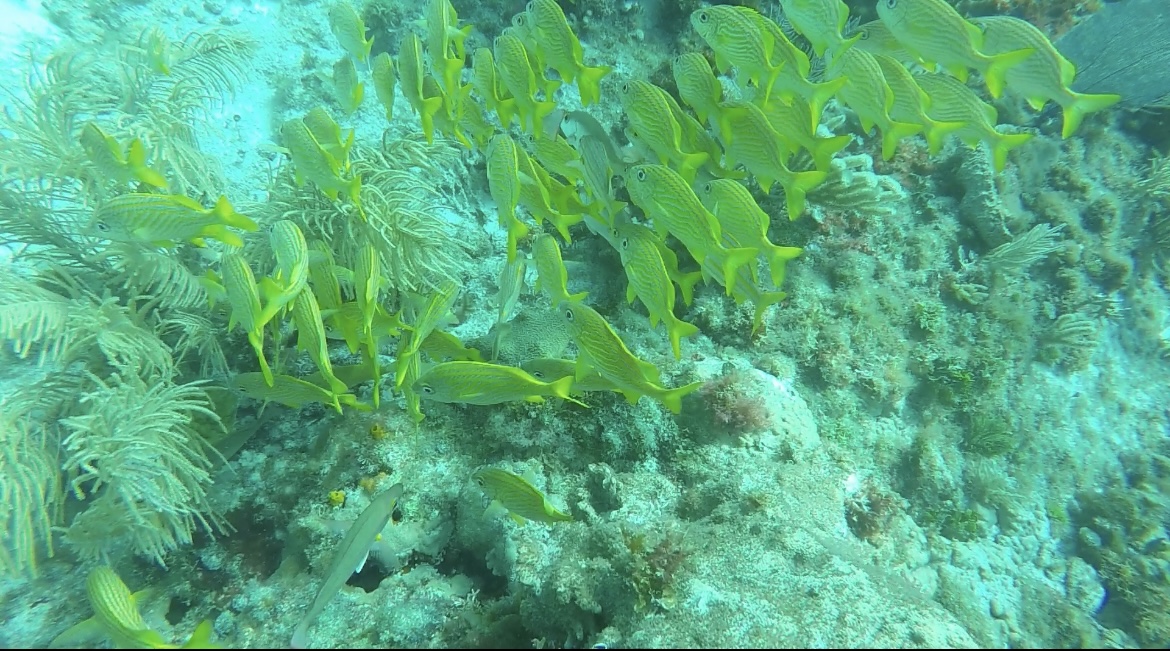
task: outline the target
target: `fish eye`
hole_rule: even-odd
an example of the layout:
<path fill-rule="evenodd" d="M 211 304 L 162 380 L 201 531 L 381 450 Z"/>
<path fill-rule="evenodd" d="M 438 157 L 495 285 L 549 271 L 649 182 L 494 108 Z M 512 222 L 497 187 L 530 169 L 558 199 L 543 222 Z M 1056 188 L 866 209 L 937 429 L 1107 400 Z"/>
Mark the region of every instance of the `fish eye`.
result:
<path fill-rule="evenodd" d="M 699 21 L 702 23 L 706 23 L 709 21 L 709 17 L 708 12 L 704 11 L 699 13 Z"/>
<path fill-rule="evenodd" d="M 709 182 L 703 185 L 703 192 L 707 194 L 711 193 L 712 189 L 712 183 Z"/>
<path fill-rule="evenodd" d="M 543 372 L 538 370 L 533 370 L 530 374 L 534 377 L 538 379 L 543 379 L 545 376 Z"/>
<path fill-rule="evenodd" d="M 623 251 L 628 249 L 629 245 L 629 241 L 628 238 L 623 238 L 620 243 L 620 247 Z"/>
<path fill-rule="evenodd" d="M 574 315 L 572 309 L 566 309 L 564 315 L 567 321 L 574 321 Z"/>
<path fill-rule="evenodd" d="M 526 18 L 524 14 L 518 14 L 513 17 L 512 22 L 514 26 L 520 27 L 524 26 L 526 22 Z"/>
<path fill-rule="evenodd" d="M 642 181 L 646 181 L 648 176 L 645 169 L 639 169 L 636 173 L 637 180 Z"/>
<path fill-rule="evenodd" d="M 484 486 L 484 481 L 482 477 L 473 477 L 473 481 L 479 486 Z"/>
<path fill-rule="evenodd" d="M 622 85 L 621 89 L 623 93 L 628 93 L 629 91 L 629 83 L 627 82 Z"/>
<path fill-rule="evenodd" d="M 896 7 L 898 3 L 898 0 L 885 0 L 885 3 L 888 8 L 892 9 Z"/>
<path fill-rule="evenodd" d="M 108 232 L 110 229 L 109 225 L 102 221 L 95 222 L 95 228 L 101 232 Z"/>
<path fill-rule="evenodd" d="M 423 384 L 421 387 L 422 392 L 428 395 L 434 394 L 434 388 L 427 384 Z"/>
<path fill-rule="evenodd" d="M 859 30 L 858 34 L 859 36 L 859 40 L 869 40 L 870 36 L 869 30 L 862 29 L 864 30 Z"/>

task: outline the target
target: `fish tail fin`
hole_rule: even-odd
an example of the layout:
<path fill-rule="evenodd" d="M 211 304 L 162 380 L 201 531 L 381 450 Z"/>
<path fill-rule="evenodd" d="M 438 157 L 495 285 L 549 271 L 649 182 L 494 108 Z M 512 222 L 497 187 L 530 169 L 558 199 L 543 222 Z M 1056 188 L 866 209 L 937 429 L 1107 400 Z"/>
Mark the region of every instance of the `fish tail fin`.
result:
<path fill-rule="evenodd" d="M 272 371 L 268 364 L 264 353 L 262 344 L 263 340 L 263 335 L 255 336 L 254 333 L 249 333 L 248 337 L 253 347 L 258 359 L 262 374 L 267 386 L 274 387 L 274 379 Z"/>
<path fill-rule="evenodd" d="M 928 143 L 928 150 L 931 156 L 937 155 L 944 145 L 945 137 L 951 133 L 965 126 L 965 123 L 959 122 L 941 122 L 927 119 L 927 121 L 924 135 Z"/>
<path fill-rule="evenodd" d="M 1033 48 L 1024 48 L 1017 50 L 988 56 L 989 60 L 986 67 L 982 72 L 987 87 L 992 97 L 998 99 L 1002 96 L 1006 87 L 1006 74 L 1009 69 L 1022 62 L 1036 52 Z"/>
<path fill-rule="evenodd" d="M 693 392 L 702 386 L 703 382 L 695 382 L 684 386 L 673 389 L 665 389 L 656 397 L 673 413 L 678 415 L 681 411 L 681 401 L 683 397 Z"/>
<path fill-rule="evenodd" d="M 752 334 L 754 335 L 759 329 L 762 324 L 764 312 L 769 307 L 780 302 L 787 296 L 786 292 L 779 291 L 777 292 L 766 292 L 761 295 L 755 307 L 755 312 L 753 318 L 753 323 Z"/>
<path fill-rule="evenodd" d="M 496 112 L 502 125 L 505 130 L 509 128 L 511 122 L 516 113 L 516 100 L 513 98 L 505 98 L 496 103 Z"/>
<path fill-rule="evenodd" d="M 608 66 L 586 67 L 582 66 L 577 82 L 583 106 L 587 106 L 600 101 L 600 81 L 613 70 Z"/>
<path fill-rule="evenodd" d="M 852 137 L 847 135 L 816 139 L 812 152 L 816 168 L 822 171 L 827 171 L 830 167 L 833 156 L 851 143 Z"/>
<path fill-rule="evenodd" d="M 735 282 L 736 274 L 739 268 L 754 261 L 759 252 L 757 248 L 742 247 L 726 249 L 722 269 L 724 276 L 724 282 L 727 295 L 731 295 Z"/>
<path fill-rule="evenodd" d="M 570 392 L 574 383 L 574 375 L 567 375 L 563 377 L 548 383 L 552 395 L 565 400 L 573 400 L 570 396 Z"/>
<path fill-rule="evenodd" d="M 508 231 L 507 256 L 507 261 L 511 262 L 515 260 L 517 253 L 517 247 L 518 241 L 526 237 L 529 232 L 529 227 L 516 217 L 513 213 L 507 226 Z"/>
<path fill-rule="evenodd" d="M 549 101 L 539 101 L 534 103 L 534 109 L 532 118 L 533 132 L 534 138 L 539 138 L 543 132 L 542 125 L 545 119 L 557 110 L 557 106 L 555 102 Z"/>
<path fill-rule="evenodd" d="M 676 360 L 681 360 L 681 348 L 680 343 L 682 338 L 692 336 L 699 333 L 698 327 L 690 323 L 681 320 L 668 313 L 663 320 L 667 328 L 674 356 Z"/>
<path fill-rule="evenodd" d="M 805 99 L 809 105 L 812 122 L 810 126 L 814 133 L 817 128 L 825 105 L 845 86 L 849 79 L 843 76 L 827 81 L 818 83 L 810 81 L 805 90 Z"/>
<path fill-rule="evenodd" d="M 775 287 L 780 287 L 785 277 L 787 262 L 796 258 L 801 254 L 802 250 L 800 247 L 795 247 L 772 245 L 765 252 L 769 262 L 771 279 Z"/>
<path fill-rule="evenodd" d="M 1064 106 L 1064 116 L 1062 132 L 1062 137 L 1067 139 L 1077 130 L 1085 115 L 1111 107 L 1121 100 L 1121 96 L 1114 94 L 1083 94 L 1070 91 L 1073 101 Z"/>
<path fill-rule="evenodd" d="M 796 219 L 804 212 L 806 205 L 806 193 L 824 181 L 828 174 L 823 171 L 807 171 L 795 173 L 789 182 L 785 185 L 786 204 L 790 221 Z"/>
<path fill-rule="evenodd" d="M 235 247 L 243 247 L 243 240 L 235 233 L 222 224 L 212 224 L 207 226 L 200 231 L 200 237 L 192 240 L 192 243 L 199 246 L 203 238 L 212 238 L 220 241 L 227 245 Z"/>
<path fill-rule="evenodd" d="M 882 131 L 882 152 L 883 160 L 890 160 L 896 152 L 897 144 L 900 140 L 917 134 L 923 131 L 923 126 L 919 124 L 891 121 L 887 127 Z"/>
<path fill-rule="evenodd" d="M 135 138 L 130 144 L 127 160 L 133 173 L 139 181 L 160 189 L 165 189 L 168 183 L 162 174 L 147 166 L 145 148 L 140 139 Z"/>
<path fill-rule="evenodd" d="M 360 192 L 362 188 L 361 175 L 359 174 L 355 174 L 353 179 L 348 183 L 346 191 L 351 202 L 360 209 Z"/>
<path fill-rule="evenodd" d="M 183 644 L 181 648 L 186 649 L 199 649 L 218 648 L 214 645 L 212 645 L 211 640 L 213 629 L 213 620 L 207 619 L 198 624 L 187 642 Z"/>
<path fill-rule="evenodd" d="M 696 152 L 694 153 L 684 154 L 679 161 L 679 175 L 683 177 L 688 183 L 693 183 L 698 171 L 707 162 L 710 157 L 706 152 Z"/>
<path fill-rule="evenodd" d="M 1025 133 L 1021 134 L 999 134 L 994 140 L 992 144 L 992 150 L 995 172 L 1001 172 L 1006 165 L 1008 153 L 1012 150 L 1032 139 L 1033 134 Z"/>
<path fill-rule="evenodd" d="M 260 227 L 254 221 L 236 211 L 225 195 L 221 195 L 213 209 L 213 213 L 225 225 L 251 232 L 257 231 Z"/>
<path fill-rule="evenodd" d="M 434 116 L 443 108 L 443 102 L 441 97 L 432 97 L 423 100 L 421 108 L 419 112 L 424 136 L 428 144 L 433 144 L 434 128 Z"/>
<path fill-rule="evenodd" d="M 694 286 L 703 279 L 703 275 L 701 271 L 695 271 L 688 273 L 680 273 L 675 279 L 682 293 L 684 305 L 689 306 L 693 303 Z"/>

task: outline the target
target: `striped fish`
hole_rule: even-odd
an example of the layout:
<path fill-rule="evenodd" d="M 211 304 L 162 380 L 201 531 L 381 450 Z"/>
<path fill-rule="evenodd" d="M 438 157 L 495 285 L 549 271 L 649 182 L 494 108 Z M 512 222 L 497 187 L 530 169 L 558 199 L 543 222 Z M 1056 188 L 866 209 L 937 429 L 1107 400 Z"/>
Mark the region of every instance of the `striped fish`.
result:
<path fill-rule="evenodd" d="M 1122 100 L 1119 94 L 1082 94 L 1071 90 L 1076 71 L 1075 66 L 1061 55 L 1043 33 L 1029 22 L 1010 16 L 989 16 L 971 21 L 984 30 L 984 52 L 990 56 L 1027 48 L 1033 50 L 1034 54 L 1007 71 L 1006 82 L 1009 90 L 1025 98 L 1037 112 L 1049 101 L 1054 101 L 1063 108 L 1064 118 L 1062 137 L 1067 139 L 1074 133 L 1086 114 L 1106 109 Z"/>
<path fill-rule="evenodd" d="M 571 521 L 573 517 L 555 508 L 541 491 L 534 486 L 529 479 L 500 468 L 486 468 L 475 472 L 472 476 L 473 480 L 492 501 L 489 512 L 495 508 L 506 509 L 510 517 L 519 525 L 523 525 L 528 520 L 547 523 Z"/>
<path fill-rule="evenodd" d="M 681 413 L 681 398 L 700 387 L 700 381 L 679 388 L 667 389 L 659 385 L 660 378 L 657 367 L 636 357 L 601 315 L 585 304 L 565 301 L 557 307 L 579 349 L 576 377 L 585 378 L 594 370 L 617 388 L 632 405 L 645 394 L 661 402 L 673 413 Z"/>
<path fill-rule="evenodd" d="M 446 403 L 457 403 L 481 405 L 490 405 L 516 401 L 543 402 L 545 397 L 556 397 L 577 402 L 568 395 L 573 380 L 564 378 L 551 382 L 540 381 L 519 368 L 483 362 L 465 361 L 452 361 L 438 364 L 425 371 L 413 384 L 413 389 L 421 398 Z"/>
<path fill-rule="evenodd" d="M 674 316 L 676 294 L 665 263 L 660 253 L 657 237 L 646 227 L 630 223 L 617 226 L 614 236 L 628 280 L 626 298 L 631 304 L 636 296 L 648 310 L 651 326 L 655 328 L 661 319 L 667 329 L 675 359 L 681 359 L 680 342 L 682 338 L 699 334 L 699 328 Z"/>

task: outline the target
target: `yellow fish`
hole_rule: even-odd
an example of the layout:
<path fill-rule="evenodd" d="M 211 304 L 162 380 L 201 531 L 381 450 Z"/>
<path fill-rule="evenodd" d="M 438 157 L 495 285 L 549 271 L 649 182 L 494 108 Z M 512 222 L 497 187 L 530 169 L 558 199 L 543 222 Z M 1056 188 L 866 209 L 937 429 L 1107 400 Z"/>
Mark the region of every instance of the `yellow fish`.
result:
<path fill-rule="evenodd" d="M 709 159 L 708 153 L 684 151 L 683 131 L 661 89 L 643 80 L 629 80 L 621 85 L 619 99 L 636 137 L 647 145 L 657 156 L 660 163 L 670 162 L 676 166 L 680 175 L 686 179 L 694 179 L 696 171 Z"/>
<path fill-rule="evenodd" d="M 321 192 L 334 201 L 338 200 L 339 192 L 344 191 L 350 200 L 363 216 L 360 200 L 361 176 L 356 174 L 348 182 L 341 177 L 342 165 L 324 149 L 306 125 L 303 120 L 294 119 L 285 122 L 281 129 L 281 135 L 293 161 L 295 180 L 300 187 L 307 180 L 313 182 Z"/>
<path fill-rule="evenodd" d="M 859 25 L 855 31 L 856 38 L 855 47 L 869 52 L 874 55 L 883 54 L 907 65 L 916 64 L 925 66 L 918 56 L 906 49 L 894 36 L 886 25 L 880 19 Z"/>
<path fill-rule="evenodd" d="M 502 125 L 510 125 L 512 116 L 511 112 L 501 113 L 503 100 L 511 97 L 506 88 L 503 88 L 497 77 L 494 59 L 491 49 L 484 47 L 475 49 L 472 59 L 472 86 L 479 95 L 487 109 L 496 112 Z"/>
<path fill-rule="evenodd" d="M 929 117 L 927 110 L 930 104 L 930 99 L 915 82 L 914 77 L 900 62 L 891 57 L 881 54 L 873 54 L 873 58 L 879 65 L 893 96 L 893 102 L 888 112 L 891 119 L 898 122 L 918 124 L 922 126 L 930 155 L 936 155 L 941 150 L 946 136 L 962 127 L 963 123 L 951 122 L 939 122 Z"/>
<path fill-rule="evenodd" d="M 320 403 L 332 406 L 340 413 L 342 404 L 364 411 L 368 410 L 368 406 L 360 404 L 352 393 L 336 394 L 325 388 L 307 380 L 281 374 L 276 374 L 270 387 L 260 373 L 241 373 L 232 377 L 231 383 L 236 389 L 254 400 L 265 402 L 274 402 L 295 409 L 300 409 L 310 404 Z"/>
<path fill-rule="evenodd" d="M 145 600 L 150 590 L 143 590 L 133 594 L 112 568 L 104 564 L 92 570 L 85 581 L 86 594 L 94 613 L 92 617 L 68 629 L 50 642 L 50 648 L 81 648 L 82 643 L 88 645 L 104 637 L 113 643 L 114 648 L 139 649 L 188 649 L 217 648 L 209 642 L 213 626 L 211 620 L 207 620 L 198 625 L 189 640 L 181 646 L 169 643 L 159 633 L 148 627 L 139 610 L 139 603 Z"/>
<path fill-rule="evenodd" d="M 747 268 L 740 268 L 737 272 L 729 291 L 738 305 L 750 300 L 755 306 L 752 331 L 753 336 L 759 329 L 763 322 L 763 316 L 767 308 L 782 301 L 787 296 L 785 292 L 779 291 L 765 291 L 759 288 L 751 274 Z M 704 273 L 711 274 L 717 271 L 705 260 L 702 264 Z"/>
<path fill-rule="evenodd" d="M 340 172 L 348 172 L 350 168 L 349 152 L 354 142 L 354 129 L 349 129 L 343 137 L 341 127 L 329 114 L 325 108 L 319 106 L 309 111 L 303 118 L 303 122 L 322 149 L 336 160 Z"/>
<path fill-rule="evenodd" d="M 550 172 L 557 174 L 566 179 L 573 185 L 584 181 L 584 167 L 579 154 L 568 141 L 557 133 L 538 139 L 533 139 L 531 146 L 532 151 L 538 162 Z"/>
<path fill-rule="evenodd" d="M 813 157 L 816 170 L 829 171 L 834 155 L 852 142 L 852 137 L 848 135 L 826 137 L 822 138 L 816 135 L 815 125 L 820 121 L 812 114 L 810 106 L 804 101 L 795 98 L 790 104 L 781 101 L 773 100 L 763 104 L 757 104 L 774 130 L 790 145 L 805 148 Z"/>
<path fill-rule="evenodd" d="M 747 7 L 726 5 L 718 5 L 695 10 L 690 17 L 690 22 L 703 39 L 715 52 L 717 69 L 726 73 L 733 65 L 762 91 L 764 101 L 768 100 L 774 82 L 781 68 L 772 62 L 774 44 L 771 36 L 762 31 L 756 10 Z"/>
<path fill-rule="evenodd" d="M 737 268 L 753 261 L 759 251 L 753 248 L 728 248 L 724 245 L 718 221 L 702 204 L 690 186 L 674 171 L 662 165 L 640 165 L 631 168 L 627 185 L 632 201 L 652 219 L 656 230 L 661 234 L 668 232 L 680 241 L 698 262 L 712 257 L 713 266 L 723 271 L 720 277 L 729 291 Z"/>
<path fill-rule="evenodd" d="M 963 127 L 955 132 L 956 136 L 971 147 L 977 147 L 980 141 L 987 142 L 991 148 L 995 171 L 1002 171 L 1006 165 L 1008 152 L 1032 139 L 1032 134 L 1001 134 L 995 128 L 998 116 L 996 109 L 983 101 L 968 87 L 956 79 L 944 75 L 928 73 L 916 76 L 915 80 L 930 99 L 929 116 L 937 121 L 963 123 Z"/>
<path fill-rule="evenodd" d="M 93 164 L 104 175 L 122 184 L 137 181 L 162 189 L 167 187 L 165 176 L 147 166 L 146 159 L 146 151 L 140 139 L 134 137 L 126 151 L 113 137 L 107 135 L 93 122 L 88 122 L 82 129 L 79 140 L 82 147 Z"/>
<path fill-rule="evenodd" d="M 1009 69 L 1027 59 L 1034 51 L 1031 47 L 990 55 L 983 53 L 984 36 L 980 28 L 965 19 L 945 0 L 878 0 L 876 10 L 881 20 L 901 45 L 929 64 L 938 64 L 961 81 L 966 82 L 969 68 L 978 70 L 982 75 L 989 91 L 994 98 L 1000 98 L 1004 92 L 1006 74 Z"/>
<path fill-rule="evenodd" d="M 289 220 L 279 220 L 272 225 L 269 231 L 270 247 L 277 263 L 275 272 L 272 277 L 266 277 L 260 281 L 260 290 L 266 301 L 260 318 L 261 322 L 267 323 L 292 302 L 305 287 L 309 277 L 309 249 L 303 234 L 297 225 Z"/>
<path fill-rule="evenodd" d="M 842 79 L 836 79 L 820 82 L 813 82 L 808 79 L 812 67 L 807 54 L 789 41 L 787 37 L 775 22 L 761 15 L 756 14 L 756 18 L 765 34 L 771 36 L 774 44 L 771 61 L 780 68 L 773 89 L 784 99 L 794 103 L 797 98 L 803 98 L 808 104 L 811 121 L 808 126 L 815 131 L 825 105 L 840 89 L 846 81 Z"/>
<path fill-rule="evenodd" d="M 292 312 L 297 331 L 297 348 L 308 353 L 334 393 L 339 395 L 347 392 L 347 387 L 333 373 L 327 345 L 327 340 L 319 307 L 312 292 L 301 292 L 297 295 Z M 341 410 L 334 400 L 335 409 Z"/>
<path fill-rule="evenodd" d="M 502 34 L 495 39 L 493 50 L 499 77 L 513 97 L 501 102 L 509 113 L 513 105 L 522 127 L 535 136 L 540 138 L 542 121 L 557 108 L 555 102 L 536 100 L 536 79 L 523 42 L 516 36 L 509 34 Z"/>
<path fill-rule="evenodd" d="M 856 41 L 857 37 L 843 38 L 842 33 L 848 21 L 849 8 L 842 0 L 779 0 L 785 17 L 797 31 L 801 33 L 812 45 L 817 55 L 831 59 L 849 47 Z"/>
<path fill-rule="evenodd" d="M 778 288 L 782 285 L 785 275 L 786 263 L 800 255 L 803 249 L 797 247 L 780 246 L 771 242 L 767 236 L 771 218 L 758 205 L 748 189 L 740 183 L 731 179 L 718 179 L 706 183 L 701 187 L 699 195 L 704 204 L 718 219 L 725 236 L 729 236 L 740 246 L 748 246 L 758 248 L 768 261 L 773 284 Z"/>
<path fill-rule="evenodd" d="M 575 192 L 575 188 L 556 185 L 543 167 L 531 159 L 523 149 L 517 148 L 517 159 L 519 166 L 521 184 L 520 191 L 520 202 L 540 222 L 548 221 L 553 224 L 566 242 L 571 242 L 570 227 L 581 221 L 583 217 L 581 211 L 566 212 L 562 209 L 567 207 L 563 200 L 568 199 L 568 192 Z"/>
<path fill-rule="evenodd" d="M 442 97 L 428 96 L 424 92 L 424 80 L 426 76 L 421 39 L 415 34 L 410 32 L 402 41 L 397 59 L 399 80 L 402 92 L 420 118 L 424 136 L 428 144 L 433 143 L 434 125 L 434 117 L 443 107 Z"/>
<path fill-rule="evenodd" d="M 332 251 L 328 244 L 321 240 L 315 240 L 309 244 L 309 281 L 320 308 L 324 310 L 332 310 L 341 306 L 342 300 L 340 285 L 337 275 L 337 268 Z"/>
<path fill-rule="evenodd" d="M 582 104 L 587 106 L 600 100 L 600 82 L 612 69 L 607 66 L 588 67 L 583 63 L 583 51 L 579 41 L 569 26 L 562 10 L 555 0 L 530 0 L 526 6 L 527 24 L 539 48 L 543 51 L 545 62 L 557 71 L 567 83 L 576 82 L 580 92 Z"/>
<path fill-rule="evenodd" d="M 508 321 L 522 292 L 526 289 L 525 277 L 528 266 L 528 260 L 523 256 L 506 262 L 502 267 L 498 281 L 498 295 L 497 299 L 498 309 L 496 323 L 502 323 Z"/>
<path fill-rule="evenodd" d="M 454 335 L 444 331 L 436 329 L 431 332 L 423 342 L 420 350 L 426 353 L 432 361 L 471 361 L 478 362 L 483 361 L 482 354 L 479 350 L 465 346 L 461 340 Z"/>
<path fill-rule="evenodd" d="M 593 215 L 602 223 L 602 229 L 594 229 L 595 231 L 611 228 L 617 214 L 627 205 L 615 199 L 612 181 L 614 172 L 607 154 L 606 144 L 593 135 L 585 135 L 578 140 L 577 148 L 580 153 L 584 174 L 584 184 L 586 192 L 594 201 Z"/>
<path fill-rule="evenodd" d="M 838 99 L 856 112 L 863 129 L 867 134 L 875 125 L 881 130 L 883 159 L 888 160 L 895 154 L 898 141 L 923 131 L 922 125 L 895 121 L 889 114 L 895 103 L 894 94 L 884 77 L 881 67 L 873 55 L 861 49 L 851 48 L 842 53 L 827 69 L 826 74 L 830 78 L 844 77 L 847 81 L 838 94 Z"/>
<path fill-rule="evenodd" d="M 228 227 L 253 232 L 259 229 L 258 225 L 249 218 L 237 212 L 225 196 L 221 196 L 213 208 L 208 209 L 187 196 L 141 193 L 127 193 L 114 197 L 98 206 L 93 215 L 89 227 L 93 233 L 102 238 L 121 242 L 141 242 L 168 247 L 174 246 L 179 242 L 188 242 L 203 247 L 205 238 L 216 239 L 230 246 L 243 247 L 243 240 Z"/>
<path fill-rule="evenodd" d="M 366 28 L 363 21 L 349 2 L 343 0 L 333 5 L 329 12 L 329 21 L 331 30 L 342 47 L 359 62 L 364 62 L 368 59 L 373 43 L 374 38 L 365 39 Z"/>
<path fill-rule="evenodd" d="M 682 387 L 667 389 L 659 385 L 659 372 L 655 366 L 636 357 L 602 316 L 592 308 L 582 303 L 565 301 L 557 307 L 579 349 L 576 377 L 585 378 L 594 370 L 617 388 L 632 405 L 645 394 L 661 402 L 673 413 L 678 414 L 681 410 L 681 398 L 702 386 L 700 381 Z"/>
<path fill-rule="evenodd" d="M 791 153 L 790 147 L 783 137 L 773 129 L 766 116 L 756 105 L 746 102 L 730 102 L 723 105 L 721 132 L 725 140 L 725 148 L 728 168 L 740 163 L 754 175 L 762 190 L 767 194 L 774 182 L 779 182 L 785 192 L 786 205 L 790 220 L 794 220 L 805 211 L 807 191 L 821 183 L 828 174 L 823 171 L 811 171 L 795 172 L 787 167 L 786 161 Z"/>
<path fill-rule="evenodd" d="M 427 48 L 432 70 L 440 86 L 447 95 L 455 96 L 460 86 L 460 79 L 466 56 L 464 42 L 473 28 L 470 24 L 461 29 L 457 27 L 458 19 L 455 9 L 448 0 L 430 0 L 426 14 Z"/>
<path fill-rule="evenodd" d="M 366 357 L 372 366 L 374 373 L 374 383 L 372 400 L 375 410 L 380 406 L 381 379 L 378 342 L 379 338 L 374 327 L 374 320 L 381 308 L 380 293 L 384 282 L 379 251 L 367 241 L 358 251 L 354 267 L 354 296 L 362 321 L 362 329 L 366 337 Z"/>
<path fill-rule="evenodd" d="M 680 342 L 682 338 L 699 334 L 699 328 L 678 318 L 673 313 L 676 298 L 675 289 L 659 249 L 657 237 L 646 227 L 630 223 L 618 225 L 614 237 L 628 281 L 626 296 L 628 302 L 632 304 L 636 296 L 647 309 L 652 329 L 661 320 L 667 329 L 675 359 L 681 359 Z"/>
<path fill-rule="evenodd" d="M 371 65 L 371 71 L 375 93 L 384 108 L 387 121 L 392 123 L 395 94 L 395 89 L 397 81 L 393 63 L 389 53 L 383 52 L 373 58 Z"/>
<path fill-rule="evenodd" d="M 220 258 L 220 274 L 224 291 L 231 309 L 228 327 L 228 333 L 238 324 L 244 331 L 257 356 L 262 373 L 269 386 L 273 383 L 272 374 L 263 351 L 264 329 L 267 322 L 262 319 L 262 309 L 259 294 L 253 272 L 244 257 L 238 253 L 229 253 Z"/>
<path fill-rule="evenodd" d="M 341 106 L 347 116 L 356 111 L 359 107 L 364 97 L 364 84 L 358 78 L 357 72 L 352 59 L 345 57 L 336 62 L 333 67 L 333 75 L 332 79 L 334 87 L 335 98 Z"/>
<path fill-rule="evenodd" d="M 507 133 L 499 133 L 494 136 L 488 146 L 486 163 L 489 192 L 496 206 L 499 225 L 507 230 L 508 237 L 507 248 L 507 260 L 511 262 L 517 258 L 517 243 L 527 235 L 529 228 L 516 217 L 516 207 L 520 201 L 521 183 L 519 168 L 518 147 Z"/>
<path fill-rule="evenodd" d="M 551 504 L 543 493 L 532 484 L 533 475 L 530 471 L 524 477 L 500 468 L 486 468 L 475 472 L 472 476 L 473 480 L 492 501 L 487 512 L 490 513 L 495 510 L 506 510 L 510 518 L 519 525 L 523 525 L 528 520 L 546 523 L 572 521 L 572 517 L 560 511 Z"/>
<path fill-rule="evenodd" d="M 579 301 L 586 297 L 586 292 L 570 295 L 567 290 L 567 272 L 562 259 L 560 247 L 552 235 L 545 233 L 540 233 L 534 239 L 532 245 L 533 263 L 537 272 L 536 291 L 544 291 L 549 295 L 552 305 L 556 306 L 562 301 Z"/>
<path fill-rule="evenodd" d="M 723 87 L 713 73 L 710 65 L 705 57 L 699 53 L 692 52 L 677 56 L 672 60 L 671 69 L 681 100 L 694 110 L 700 122 L 706 122 L 713 127 L 718 124 L 719 103 L 723 101 Z"/>
<path fill-rule="evenodd" d="M 1076 71 L 1075 66 L 1061 55 L 1043 33 L 1029 22 L 1010 16 L 991 16 L 972 20 L 974 24 L 983 29 L 984 51 L 988 56 L 1025 49 L 1032 49 L 1034 54 L 1007 71 L 1006 82 L 1008 90 L 1025 98 L 1037 112 L 1049 101 L 1054 101 L 1063 108 L 1064 123 L 1061 136 L 1066 139 L 1074 133 L 1086 114 L 1106 109 L 1120 101 L 1122 96 L 1114 94 L 1081 94 L 1071 90 Z"/>
<path fill-rule="evenodd" d="M 519 368 L 483 362 L 465 361 L 452 361 L 438 364 L 425 371 L 413 384 L 413 389 L 421 398 L 446 403 L 459 403 L 481 405 L 490 405 L 516 401 L 543 402 L 545 397 L 556 397 L 576 402 L 569 394 L 572 383 L 572 378 L 564 378 L 551 382 L 545 382 L 538 380 Z"/>

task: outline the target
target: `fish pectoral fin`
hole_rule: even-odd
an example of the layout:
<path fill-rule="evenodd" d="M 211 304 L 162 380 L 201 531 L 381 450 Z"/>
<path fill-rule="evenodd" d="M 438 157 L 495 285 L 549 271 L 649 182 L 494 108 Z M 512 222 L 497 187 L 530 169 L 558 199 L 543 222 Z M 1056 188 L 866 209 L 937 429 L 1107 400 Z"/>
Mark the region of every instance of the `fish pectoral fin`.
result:
<path fill-rule="evenodd" d="M 507 508 L 497 500 L 493 500 L 485 510 L 483 515 L 487 518 L 493 518 L 507 512 Z"/>
<path fill-rule="evenodd" d="M 519 526 L 524 526 L 526 523 L 526 519 L 514 513 L 509 512 L 509 517 Z"/>
<path fill-rule="evenodd" d="M 525 402 L 536 403 L 541 403 L 545 402 L 544 397 L 537 395 L 529 395 L 524 398 Z"/>

